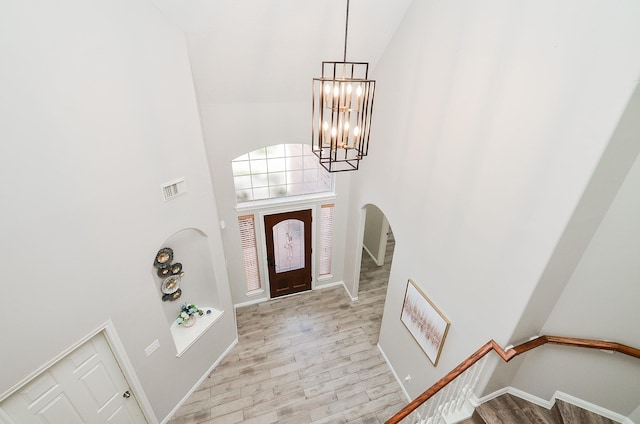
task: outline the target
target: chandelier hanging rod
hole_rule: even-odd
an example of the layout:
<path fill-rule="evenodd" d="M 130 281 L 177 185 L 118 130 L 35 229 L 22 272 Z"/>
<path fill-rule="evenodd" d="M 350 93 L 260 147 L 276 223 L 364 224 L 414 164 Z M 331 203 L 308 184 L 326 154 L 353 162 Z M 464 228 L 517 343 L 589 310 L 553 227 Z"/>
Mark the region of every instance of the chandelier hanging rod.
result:
<path fill-rule="evenodd" d="M 330 172 L 354 171 L 358 169 L 360 160 L 367 156 L 368 152 L 375 85 L 375 81 L 368 78 L 369 63 L 365 62 L 347 62 L 350 0 L 346 0 L 343 62 L 322 61 L 322 77 L 313 79 L 312 94 L 312 151 L 319 159 L 320 165 Z"/>
<path fill-rule="evenodd" d="M 347 52 L 347 46 L 348 30 L 349 10 L 349 0 L 347 0 L 346 14 L 345 25 L 345 36 L 344 51 L 343 62 L 346 62 Z"/>

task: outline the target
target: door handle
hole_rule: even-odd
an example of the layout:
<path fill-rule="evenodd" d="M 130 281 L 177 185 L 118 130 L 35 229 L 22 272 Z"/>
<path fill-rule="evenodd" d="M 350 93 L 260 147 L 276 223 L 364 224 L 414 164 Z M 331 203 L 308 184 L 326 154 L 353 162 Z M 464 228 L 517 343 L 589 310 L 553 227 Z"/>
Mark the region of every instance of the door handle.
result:
<path fill-rule="evenodd" d="M 131 396 L 130 390 L 129 392 L 128 390 L 124 392 L 122 396 L 124 398 L 130 398 Z"/>
<path fill-rule="evenodd" d="M 273 258 L 272 257 L 268 257 L 267 260 L 268 266 L 272 268 L 275 267 L 275 262 Z"/>

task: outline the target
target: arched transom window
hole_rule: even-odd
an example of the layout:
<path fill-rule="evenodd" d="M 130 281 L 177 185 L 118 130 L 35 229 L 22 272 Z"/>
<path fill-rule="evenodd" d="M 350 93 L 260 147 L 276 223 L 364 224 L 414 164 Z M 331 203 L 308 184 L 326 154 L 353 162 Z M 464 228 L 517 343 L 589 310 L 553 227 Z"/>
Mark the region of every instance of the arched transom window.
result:
<path fill-rule="evenodd" d="M 318 193 L 332 191 L 332 175 L 319 165 L 318 159 L 313 153 L 309 144 L 281 144 L 261 148 L 240 156 L 232 161 L 232 165 L 237 202 L 239 203 L 265 199 Z"/>

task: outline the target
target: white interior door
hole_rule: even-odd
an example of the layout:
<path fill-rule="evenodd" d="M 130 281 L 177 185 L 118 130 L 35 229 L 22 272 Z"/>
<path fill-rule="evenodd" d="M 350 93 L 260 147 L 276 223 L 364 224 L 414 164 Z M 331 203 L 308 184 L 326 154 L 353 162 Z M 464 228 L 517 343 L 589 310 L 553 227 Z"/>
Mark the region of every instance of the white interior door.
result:
<path fill-rule="evenodd" d="M 87 423 L 140 424 L 147 423 L 137 402 L 130 391 L 126 380 L 103 334 L 100 333 L 59 361 L 0 404 L 0 422 L 7 420 L 11 424 L 82 424 Z"/>

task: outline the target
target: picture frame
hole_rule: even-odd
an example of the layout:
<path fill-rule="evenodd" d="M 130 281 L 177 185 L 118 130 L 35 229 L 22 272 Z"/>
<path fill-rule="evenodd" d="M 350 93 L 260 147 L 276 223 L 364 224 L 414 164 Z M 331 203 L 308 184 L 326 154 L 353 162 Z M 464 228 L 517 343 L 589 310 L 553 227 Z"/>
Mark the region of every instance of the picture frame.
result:
<path fill-rule="evenodd" d="M 450 322 L 444 315 L 417 285 L 411 278 L 407 283 L 400 319 L 434 366 L 438 366 L 437 365 L 444 342 L 450 326 Z"/>

